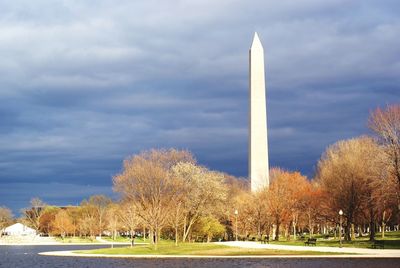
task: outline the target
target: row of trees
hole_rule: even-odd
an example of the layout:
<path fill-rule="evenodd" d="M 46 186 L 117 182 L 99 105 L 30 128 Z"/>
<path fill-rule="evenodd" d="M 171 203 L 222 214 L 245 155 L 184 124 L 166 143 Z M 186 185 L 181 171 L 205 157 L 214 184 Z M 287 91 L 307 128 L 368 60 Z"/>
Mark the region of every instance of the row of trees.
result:
<path fill-rule="evenodd" d="M 375 239 L 375 233 L 379 224 L 383 238 L 387 224 L 399 226 L 400 198 L 400 105 L 391 105 L 384 110 L 378 109 L 373 112 L 369 119 L 369 128 L 375 132 L 375 137 L 364 136 L 352 139 L 340 141 L 328 147 L 319 160 L 314 180 L 308 180 L 298 172 L 290 172 L 279 169 L 272 169 L 270 173 L 271 184 L 269 188 L 256 194 L 245 192 L 237 196 L 234 206 L 240 208 L 238 223 L 242 234 L 256 233 L 260 238 L 262 234 L 272 234 L 276 240 L 282 232 L 290 240 L 290 234 L 295 237 L 298 230 L 306 230 L 312 236 L 315 231 L 326 233 L 337 230 L 340 218 L 338 211 L 343 210 L 345 240 L 354 240 L 356 232 L 360 235 L 367 231 L 371 240 Z"/>
<path fill-rule="evenodd" d="M 283 236 L 287 239 L 295 239 L 301 233 L 307 232 L 310 236 L 319 233 L 336 235 L 339 221 L 339 209 L 343 211 L 345 238 L 349 240 L 354 239 L 356 232 L 360 235 L 369 232 L 370 239 L 374 239 L 378 224 L 383 233 L 387 225 L 398 225 L 400 205 L 400 105 L 392 105 L 383 110 L 378 109 L 371 114 L 369 125 L 376 135 L 375 137 L 364 136 L 348 140 L 340 141 L 328 147 L 319 160 L 315 177 L 311 180 L 297 172 L 292 172 L 276 168 L 270 169 L 270 187 L 254 194 L 250 192 L 248 182 L 198 165 L 191 152 L 172 149 L 146 151 L 125 160 L 122 171 L 113 177 L 114 190 L 119 193 L 121 198 L 117 203 L 105 196 L 93 196 L 76 207 L 59 208 L 48 206 L 38 199 L 33 199 L 30 209 L 24 210 L 25 221 L 40 232 L 63 236 L 75 235 L 92 237 L 106 233 L 114 237 L 119 233 L 133 234 L 139 232 L 147 235 L 156 247 L 161 236 L 174 239 L 176 244 L 197 239 L 232 239 L 236 233 L 242 238 L 256 237 L 260 239 L 263 235 L 269 235 L 277 240 Z M 0 211 L 0 219 L 3 211 L 8 211 L 4 207 Z"/>
<path fill-rule="evenodd" d="M 225 212 L 224 206 L 227 201 L 228 188 L 225 182 L 225 175 L 219 172 L 211 171 L 204 167 L 199 166 L 190 152 L 171 149 L 172 150 L 153 150 L 145 152 L 128 159 L 124 162 L 124 170 L 113 178 L 114 189 L 121 194 L 122 200 L 135 205 L 139 217 L 149 229 L 150 237 L 155 237 L 152 241 L 157 245 L 163 229 L 170 228 L 174 234 L 176 245 L 180 239 L 184 242 L 190 239 L 195 229 L 203 230 L 209 241 L 214 234 L 224 229 L 221 224 L 217 224 L 218 220 L 222 219 Z M 201 227 L 195 226 L 202 223 Z"/>

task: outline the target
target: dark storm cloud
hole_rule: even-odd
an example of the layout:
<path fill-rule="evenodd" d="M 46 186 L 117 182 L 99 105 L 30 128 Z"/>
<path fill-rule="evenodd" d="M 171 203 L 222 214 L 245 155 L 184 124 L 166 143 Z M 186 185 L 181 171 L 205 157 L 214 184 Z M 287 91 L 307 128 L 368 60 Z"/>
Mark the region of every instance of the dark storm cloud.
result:
<path fill-rule="evenodd" d="M 38 196 L 53 204 L 73 204 L 94 193 L 111 194 L 111 176 L 119 172 L 123 158 L 145 149 L 165 147 L 182 148 L 192 150 L 201 164 L 239 176 L 247 176 L 248 50 L 254 30 L 259 32 L 265 48 L 270 155 L 270 164 L 301 171 L 312 176 L 318 159 L 325 147 L 336 141 L 368 133 L 366 122 L 370 111 L 378 106 L 399 102 L 400 44 L 400 6 L 394 1 L 347 1 L 343 0 L 259 1 L 117 1 L 56 1 L 1 1 L 0 39 L 0 203 L 15 208 L 24 207 L 32 196 Z"/>

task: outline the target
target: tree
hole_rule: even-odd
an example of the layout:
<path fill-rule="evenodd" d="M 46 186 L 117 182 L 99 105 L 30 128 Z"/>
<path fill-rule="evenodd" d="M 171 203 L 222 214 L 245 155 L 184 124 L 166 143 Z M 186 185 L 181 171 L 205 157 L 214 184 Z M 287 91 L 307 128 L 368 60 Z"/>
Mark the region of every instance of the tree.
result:
<path fill-rule="evenodd" d="M 67 211 L 72 221 L 73 226 L 73 230 L 72 235 L 75 237 L 79 228 L 79 222 L 82 215 L 82 208 L 79 206 L 69 206 L 67 209 Z"/>
<path fill-rule="evenodd" d="M 174 186 L 177 190 L 175 194 L 172 198 L 171 203 L 172 207 L 169 208 L 170 214 L 168 220 L 169 225 L 173 228 L 175 236 L 175 245 L 178 246 L 179 234 L 179 229 L 183 224 L 184 217 L 185 213 L 185 201 L 186 203 L 188 198 L 187 193 L 187 189 L 189 185 L 182 180 L 182 178 L 178 177 L 172 171 L 172 176 L 174 176 L 174 180 L 175 186 Z"/>
<path fill-rule="evenodd" d="M 354 226 L 356 218 L 363 211 L 363 206 L 367 205 L 370 213 L 370 230 L 373 232 L 374 228 L 374 200 L 372 196 L 373 189 L 370 183 L 380 178 L 379 158 L 380 154 L 379 148 L 371 138 L 363 137 L 347 140 L 340 141 L 330 146 L 322 156 L 318 163 L 317 180 L 329 198 L 327 201 L 330 208 L 335 217 L 340 209 L 344 211 L 346 240 L 351 240 L 354 233 Z M 372 240 L 374 232 L 370 234 Z"/>
<path fill-rule="evenodd" d="M 95 238 L 95 235 L 101 232 L 98 223 L 99 225 L 98 215 L 97 211 L 93 204 L 87 201 L 88 200 L 83 200 L 81 203 L 80 217 L 79 224 L 79 229 L 80 233 L 86 235 L 84 236 L 89 235 L 92 240 L 96 239 Z"/>
<path fill-rule="evenodd" d="M 296 213 L 299 208 L 299 204 L 300 196 L 303 192 L 303 188 L 307 184 L 307 179 L 298 172 L 291 172 L 280 170 L 273 170 L 274 178 L 268 190 L 267 205 L 275 224 L 275 240 L 278 241 L 279 239 L 280 226 L 284 223 L 289 226 L 294 214 Z"/>
<path fill-rule="evenodd" d="M 217 236 L 222 236 L 225 231 L 225 228 L 216 218 L 210 216 L 204 217 L 200 218 L 198 222 L 199 226 L 199 234 L 207 238 L 207 242 L 208 244 L 211 240 L 211 239 Z"/>
<path fill-rule="evenodd" d="M 314 228 L 321 213 L 322 207 L 321 209 L 322 200 L 326 197 L 321 189 L 314 183 L 309 182 L 302 190 L 301 199 L 299 209 L 305 213 L 306 219 L 306 225 L 309 227 L 310 237 L 312 237 Z"/>
<path fill-rule="evenodd" d="M 253 230 L 256 233 L 259 240 L 261 240 L 263 233 L 270 233 L 271 217 L 270 212 L 267 206 L 268 190 L 267 188 L 259 192 L 254 193 L 250 193 L 242 194 L 242 199 L 238 208 L 239 213 L 238 214 L 239 231 L 245 232 L 246 236 L 250 234 L 247 231 Z M 248 228 L 250 230 L 245 230 Z"/>
<path fill-rule="evenodd" d="M 186 190 L 185 195 L 184 206 L 183 241 L 186 241 L 191 231 L 193 224 L 202 216 L 207 216 L 224 206 L 221 205 L 225 202 L 227 194 L 227 188 L 224 183 L 224 175 L 221 173 L 209 170 L 203 167 L 198 166 L 192 163 L 179 163 L 172 168 L 173 177 L 183 181 Z"/>
<path fill-rule="evenodd" d="M 131 241 L 133 241 L 135 233 L 135 229 L 137 228 L 140 223 L 139 214 L 138 216 L 137 208 L 133 202 L 130 202 L 126 201 L 120 205 L 120 209 L 118 211 L 118 216 L 121 222 L 124 226 L 129 232 L 131 239 Z M 131 248 L 133 246 L 132 242 L 131 244 Z M 143 233 L 143 236 L 145 236 L 145 233 Z"/>
<path fill-rule="evenodd" d="M 122 194 L 125 201 L 132 201 L 138 208 L 137 212 L 145 224 L 149 225 L 150 233 L 154 235 L 154 243 L 156 248 L 160 236 L 161 230 L 166 225 L 169 214 L 168 208 L 172 207 L 172 202 L 178 190 L 175 186 L 174 178 L 170 173 L 172 167 L 180 162 L 194 162 L 192 155 L 186 151 L 180 151 L 173 149 L 168 150 L 153 150 L 143 152 L 124 161 L 124 168 L 122 172 L 113 177 L 114 190 Z"/>
<path fill-rule="evenodd" d="M 121 208 L 118 204 L 114 203 L 110 203 L 107 207 L 106 209 L 105 218 L 107 223 L 107 227 L 108 231 L 110 231 L 112 240 L 115 240 L 117 236 L 118 232 L 118 230 L 121 226 L 121 221 L 119 216 L 121 213 Z"/>
<path fill-rule="evenodd" d="M 53 222 L 57 213 L 59 212 L 60 208 L 52 206 L 46 206 L 43 210 L 39 222 L 39 229 L 41 233 L 50 234 L 51 234 L 53 230 L 52 225 Z"/>
<path fill-rule="evenodd" d="M 385 179 L 392 180 L 393 184 L 393 189 L 395 189 L 398 208 L 400 211 L 400 107 L 399 103 L 394 105 L 388 106 L 383 110 L 379 108 L 372 112 L 369 118 L 369 127 L 375 132 L 379 139 L 380 145 L 381 143 L 387 156 L 388 162 L 389 164 L 390 176 Z"/>
<path fill-rule="evenodd" d="M 6 207 L 2 206 L 1 208 L 0 206 L 0 238 L 2 235 L 2 230 L 8 226 L 13 220 L 13 215 L 10 209 Z"/>
<path fill-rule="evenodd" d="M 88 201 L 88 205 L 92 207 L 95 211 L 98 222 L 98 231 L 101 239 L 102 233 L 106 225 L 105 218 L 107 210 L 107 207 L 112 203 L 111 199 L 104 195 L 95 195 L 90 197 Z"/>
<path fill-rule="evenodd" d="M 30 203 L 31 207 L 29 208 L 23 209 L 22 212 L 28 225 L 29 225 L 33 228 L 38 232 L 40 231 L 40 219 L 47 205 L 40 199 L 36 197 L 36 198 L 31 199 Z"/>
<path fill-rule="evenodd" d="M 54 220 L 52 223 L 53 230 L 56 235 L 60 235 L 64 241 L 66 235 L 67 235 L 72 233 L 74 229 L 74 226 L 71 218 L 67 211 L 64 209 L 60 209 L 55 216 Z"/>

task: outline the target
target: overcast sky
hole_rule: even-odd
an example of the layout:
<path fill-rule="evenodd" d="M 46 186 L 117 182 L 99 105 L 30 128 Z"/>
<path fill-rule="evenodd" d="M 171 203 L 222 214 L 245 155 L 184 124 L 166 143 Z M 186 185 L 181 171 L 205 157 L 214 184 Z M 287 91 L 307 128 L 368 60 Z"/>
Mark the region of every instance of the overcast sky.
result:
<path fill-rule="evenodd" d="M 144 149 L 167 147 L 183 148 L 192 151 L 200 164 L 238 176 L 247 176 L 248 100 L 248 51 L 254 32 L 258 32 L 265 50 L 270 165 L 300 171 L 312 178 L 318 160 L 326 146 L 340 140 L 368 133 L 366 122 L 370 111 L 379 106 L 400 102 L 400 6 L 397 0 L 361 1 L 332 0 L 228 1 L 224 0 L 166 1 L 81 1 L 64 0 L 0 1 L 0 203 L 18 212 L 19 208 L 28 206 L 29 200 L 36 195 L 48 203 L 58 205 L 75 204 L 94 193 L 113 195 L 111 177 L 121 170 L 123 159 Z"/>

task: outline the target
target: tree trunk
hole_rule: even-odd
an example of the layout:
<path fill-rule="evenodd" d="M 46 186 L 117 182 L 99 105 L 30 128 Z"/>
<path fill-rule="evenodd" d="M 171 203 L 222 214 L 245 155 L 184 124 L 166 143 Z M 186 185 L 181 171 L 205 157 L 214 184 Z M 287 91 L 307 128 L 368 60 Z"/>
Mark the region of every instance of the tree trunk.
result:
<path fill-rule="evenodd" d="M 150 244 L 154 244 L 154 235 L 153 228 L 150 228 L 149 231 L 149 236 Z"/>
<path fill-rule="evenodd" d="M 375 223 L 373 219 L 370 219 L 369 228 L 370 229 L 369 232 L 369 239 L 370 241 L 374 241 L 375 239 Z"/>
<path fill-rule="evenodd" d="M 385 228 L 386 226 L 385 222 L 386 218 L 385 220 L 386 215 L 386 211 L 383 211 L 382 220 L 382 229 L 381 236 L 383 240 L 385 236 Z"/>
<path fill-rule="evenodd" d="M 193 225 L 195 221 L 193 217 L 191 220 L 190 219 L 188 226 L 186 223 L 186 217 L 185 219 L 184 233 L 183 236 L 183 242 L 185 242 L 188 237 L 191 230 L 191 228 Z"/>
<path fill-rule="evenodd" d="M 154 248 L 156 251 L 158 247 L 159 237 L 159 233 L 160 229 L 157 227 L 156 227 L 154 232 L 153 233 L 153 242 Z"/>
<path fill-rule="evenodd" d="M 99 236 L 101 240 L 102 237 L 102 220 L 100 216 L 99 225 L 99 229 L 100 227 L 99 232 Z"/>
<path fill-rule="evenodd" d="M 276 221 L 275 237 L 275 241 L 279 241 L 280 224 L 280 222 L 278 221 Z"/>
<path fill-rule="evenodd" d="M 313 225 L 310 215 L 309 218 L 309 235 L 311 239 L 313 236 Z"/>
<path fill-rule="evenodd" d="M 334 231 L 334 240 L 336 240 L 336 234 L 337 228 L 335 226 Z"/>
<path fill-rule="evenodd" d="M 161 228 L 157 228 L 157 229 L 156 243 L 158 244 L 160 240 L 161 236 Z"/>
<path fill-rule="evenodd" d="M 131 228 L 130 232 L 130 236 L 131 240 L 130 247 L 132 248 L 134 244 L 133 240 L 134 242 L 133 232 L 134 234 L 134 232 Z"/>
<path fill-rule="evenodd" d="M 290 241 L 290 228 L 291 222 L 290 224 L 285 226 L 285 236 L 287 241 Z"/>
<path fill-rule="evenodd" d="M 185 242 L 186 238 L 185 236 L 186 232 L 186 226 L 187 218 L 185 214 L 183 228 L 183 233 L 182 242 Z"/>
<path fill-rule="evenodd" d="M 293 219 L 293 224 L 292 222 L 293 226 L 293 237 L 295 241 L 296 239 L 296 223 Z"/>
<path fill-rule="evenodd" d="M 345 227 L 345 240 L 347 241 L 351 241 L 350 227 L 350 223 L 348 221 Z"/>
<path fill-rule="evenodd" d="M 178 246 L 178 227 L 179 226 L 175 225 L 175 246 Z"/>

